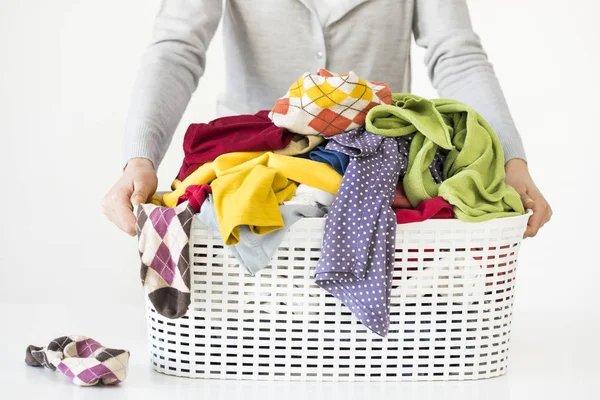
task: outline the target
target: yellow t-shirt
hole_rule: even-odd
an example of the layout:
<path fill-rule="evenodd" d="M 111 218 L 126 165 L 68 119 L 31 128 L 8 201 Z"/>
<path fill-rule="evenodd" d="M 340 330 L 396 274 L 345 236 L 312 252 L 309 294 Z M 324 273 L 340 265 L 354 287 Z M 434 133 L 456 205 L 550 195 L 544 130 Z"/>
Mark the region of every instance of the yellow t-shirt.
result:
<path fill-rule="evenodd" d="M 182 181 L 174 180 L 172 187 L 174 191 L 163 195 L 163 203 L 169 207 L 174 207 L 178 199 L 190 185 L 211 184 L 216 215 L 220 226 L 220 232 L 225 244 L 232 245 L 239 242 L 239 225 L 248 225 L 255 234 L 264 234 L 284 227 L 278 205 L 293 198 L 298 182 L 336 194 L 343 178 L 329 165 L 311 160 L 276 154 L 269 152 L 238 152 L 221 155 L 211 163 L 204 164 Z"/>

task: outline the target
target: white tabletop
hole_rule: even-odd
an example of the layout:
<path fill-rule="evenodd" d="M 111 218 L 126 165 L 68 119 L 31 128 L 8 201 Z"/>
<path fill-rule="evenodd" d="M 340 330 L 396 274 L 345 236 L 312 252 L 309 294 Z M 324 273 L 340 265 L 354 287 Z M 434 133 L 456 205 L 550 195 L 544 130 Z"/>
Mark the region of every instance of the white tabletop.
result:
<path fill-rule="evenodd" d="M 520 313 L 517 306 L 513 328 L 508 374 L 500 378 L 469 382 L 403 383 L 302 383 L 198 380 L 165 376 L 152 370 L 147 358 L 143 305 L 141 300 L 139 306 L 86 310 L 85 304 L 63 305 L 18 305 L 0 304 L 0 313 L 4 318 L 0 335 L 3 358 L 0 364 L 0 399 L 40 398 L 53 399 L 83 398 L 88 399 L 125 399 L 164 400 L 176 398 L 266 400 L 271 398 L 280 400 L 303 399 L 410 399 L 460 400 L 581 399 L 597 399 L 600 392 L 598 381 L 600 353 L 598 324 L 589 321 L 600 321 L 600 314 L 588 315 L 574 312 L 567 314 L 550 314 Z M 23 362 L 27 344 L 43 345 L 56 337 L 69 334 L 83 334 L 94 338 L 108 347 L 125 348 L 131 350 L 131 361 L 128 379 L 118 387 L 104 387 L 84 388 L 77 387 L 61 374 L 40 368 L 29 367 Z"/>

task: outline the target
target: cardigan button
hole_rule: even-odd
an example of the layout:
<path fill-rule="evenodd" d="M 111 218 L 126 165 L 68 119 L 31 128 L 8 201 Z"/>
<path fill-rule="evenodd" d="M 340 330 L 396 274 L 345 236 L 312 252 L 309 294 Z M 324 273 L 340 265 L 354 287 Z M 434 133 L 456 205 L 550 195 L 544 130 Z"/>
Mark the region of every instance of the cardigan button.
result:
<path fill-rule="evenodd" d="M 317 57 L 319 58 L 323 58 L 324 54 L 322 51 L 318 51 L 317 53 Z"/>

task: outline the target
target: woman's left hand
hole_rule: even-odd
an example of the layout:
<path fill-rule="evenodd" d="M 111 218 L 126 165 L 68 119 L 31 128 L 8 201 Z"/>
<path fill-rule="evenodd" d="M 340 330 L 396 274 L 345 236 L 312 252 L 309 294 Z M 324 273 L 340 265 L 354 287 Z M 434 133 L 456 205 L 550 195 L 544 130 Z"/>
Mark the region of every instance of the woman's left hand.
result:
<path fill-rule="evenodd" d="M 528 170 L 527 163 L 521 159 L 510 159 L 505 166 L 506 176 L 505 181 L 518 192 L 526 209 L 533 209 L 533 214 L 529 219 L 527 228 L 523 237 L 534 237 L 538 233 L 539 229 L 545 225 L 551 218 L 552 214 L 552 209 L 542 194 L 533 181 Z"/>

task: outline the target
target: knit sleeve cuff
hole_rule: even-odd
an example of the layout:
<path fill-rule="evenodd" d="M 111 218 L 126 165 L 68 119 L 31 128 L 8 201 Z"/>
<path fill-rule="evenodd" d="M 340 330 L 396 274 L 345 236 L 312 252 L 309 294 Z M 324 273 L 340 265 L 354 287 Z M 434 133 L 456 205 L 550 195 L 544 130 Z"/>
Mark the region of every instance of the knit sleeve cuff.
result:
<path fill-rule="evenodd" d="M 495 130 L 504 151 L 504 161 L 505 165 L 510 159 L 518 158 L 527 161 L 526 155 L 522 140 L 520 135 L 513 123 L 509 125 L 505 124 L 499 127 Z"/>
<path fill-rule="evenodd" d="M 122 165 L 123 169 L 132 158 L 144 158 L 149 159 L 153 164 L 156 171 L 164 155 L 165 151 L 160 144 L 160 134 L 155 128 L 147 124 L 140 124 L 134 127 L 129 127 L 126 131 L 125 140 L 123 150 Z"/>

